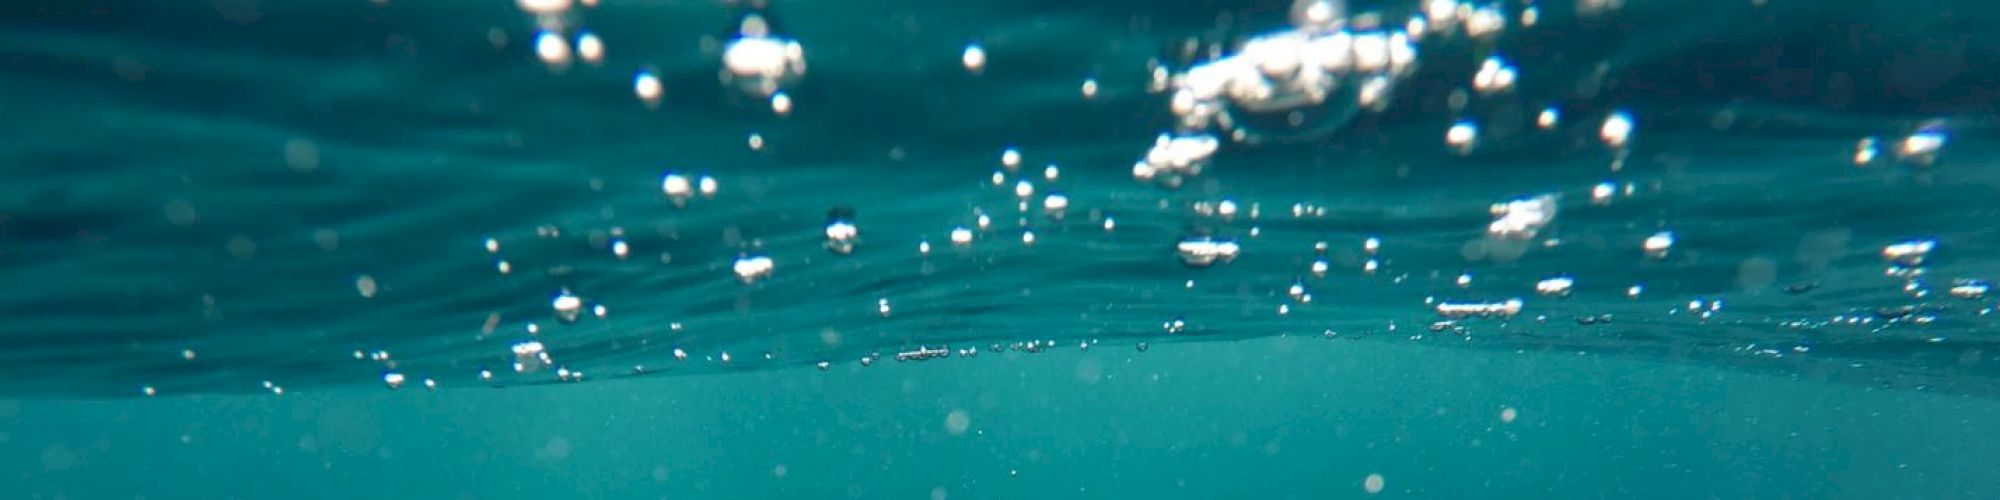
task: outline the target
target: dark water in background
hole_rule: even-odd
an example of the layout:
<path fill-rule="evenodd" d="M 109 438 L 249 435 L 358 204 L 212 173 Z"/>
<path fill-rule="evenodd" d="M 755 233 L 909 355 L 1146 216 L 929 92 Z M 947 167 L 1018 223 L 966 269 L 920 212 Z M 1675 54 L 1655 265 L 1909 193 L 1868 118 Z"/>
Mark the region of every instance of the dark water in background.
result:
<path fill-rule="evenodd" d="M 1994 277 L 1994 111 L 2000 89 L 2000 10 L 1975 2 L 1642 2 L 1579 18 L 1570 2 L 1544 3 L 1535 28 L 1511 27 L 1491 45 L 1521 68 L 1516 91 L 1450 110 L 1489 45 L 1430 39 L 1390 106 L 1305 139 L 1223 147 L 1205 173 L 1175 191 L 1134 181 L 1129 166 L 1173 120 L 1145 65 L 1187 39 L 1245 36 L 1283 27 L 1289 2 L 780 2 L 767 12 L 805 47 L 811 69 L 787 91 L 797 106 L 785 117 L 717 82 L 718 50 L 737 13 L 712 1 L 607 2 L 575 18 L 606 41 L 606 60 L 554 71 L 533 58 L 534 20 L 508 2 L 23 2 L 0 7 L 0 86 L 5 184 L 0 186 L 1 392 L 0 460 L 19 475 L 0 490 L 9 496 L 184 498 L 383 495 L 402 498 L 753 496 L 1206 498 L 1362 496 L 1367 475 L 1386 477 L 1385 496 L 1981 498 L 1996 495 L 1998 448 L 1978 433 L 2000 422 L 2000 362 L 1988 295 L 1951 292 Z M 1515 256 L 1487 258 L 1489 204 L 1552 192 L 1561 213 Z M 1857 139 L 1874 136 L 1887 148 L 1932 119 L 1950 134 L 1935 165 L 1853 162 Z M 1238 239 L 1241 256 L 1205 269 L 1183 264 L 1174 243 L 1197 232 Z M 1483 302 L 1521 298 L 1520 315 L 1441 322 L 1435 301 Z M 660 190 L 664 172 L 713 176 L 719 189 L 678 209 Z M 852 208 L 861 243 L 851 256 L 823 248 L 828 211 Z M 1627 110 L 1637 124 L 1619 170 L 1597 134 L 1612 110 Z M 1917 239 L 1936 243 L 1924 264 L 1888 272 L 1883 247 Z M 1459 117 L 1483 124 L 1478 148 L 1456 156 L 1441 139 Z M 650 67 L 666 85 L 656 110 L 633 98 L 633 73 Z M 775 271 L 746 285 L 730 269 L 744 252 L 771 257 Z M 516 372 L 510 345 L 543 344 L 554 365 Z M 1001 188 L 988 182 L 1008 146 L 1026 158 Z M 983 210 L 994 224 L 966 248 L 949 242 Z M 1568 297 L 1538 296 L 1536 282 L 1559 274 L 1576 280 Z M 573 325 L 550 310 L 563 289 L 586 304 Z M 1645 256 L 1640 242 L 1667 229 L 1676 241 L 1664 259 Z M 978 76 L 959 64 L 968 39 L 990 56 Z M 1562 108 L 1562 126 L 1536 131 L 1532 118 L 1546 104 Z M 949 348 L 948 359 L 896 363 L 897 352 Z M 1049 191 L 1071 202 L 1059 221 L 1038 206 Z M 1038 189 L 1024 213 L 1011 189 L 1018 176 Z M 1196 213 L 1225 199 L 1243 207 L 1233 219 Z M 1593 204 L 1599 182 L 1632 190 Z M 1388 18 L 1401 19 L 1415 4 L 1377 3 Z"/>

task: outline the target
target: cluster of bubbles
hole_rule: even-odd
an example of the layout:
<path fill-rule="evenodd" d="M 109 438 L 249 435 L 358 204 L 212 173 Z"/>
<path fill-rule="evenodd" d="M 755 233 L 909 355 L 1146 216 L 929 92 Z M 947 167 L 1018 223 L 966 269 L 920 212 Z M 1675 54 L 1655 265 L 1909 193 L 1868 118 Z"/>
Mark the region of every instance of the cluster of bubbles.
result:
<path fill-rule="evenodd" d="M 1395 23 L 1374 12 L 1351 14 L 1342 0 L 1297 0 L 1285 28 L 1248 38 L 1229 52 L 1212 45 L 1206 58 L 1175 71 L 1154 60 L 1151 90 L 1165 95 L 1174 121 L 1131 168 L 1134 180 L 1173 188 L 1202 175 L 1226 142 L 1253 144 L 1296 132 L 1335 129 L 1364 112 L 1382 112 L 1423 61 L 1422 43 L 1456 39 L 1488 44 L 1511 26 L 1502 3 L 1478 5 L 1457 0 L 1422 0 L 1412 16 Z M 730 91 L 768 102 L 774 114 L 789 114 L 794 102 L 786 92 L 806 75 L 806 53 L 800 42 L 779 30 L 759 1 L 740 13 L 721 49 L 718 78 Z M 1557 246 L 1557 238 L 1544 238 L 1562 210 L 1563 192 L 1508 198 L 1491 205 L 1483 239 L 1463 248 L 1467 261 L 1513 259 L 1533 245 Z M 602 64 L 605 41 L 581 26 L 582 11 L 598 6 L 596 0 L 516 0 L 516 6 L 535 20 L 534 55 L 554 71 L 578 62 Z M 1018 208 L 1021 245 L 1032 246 L 1038 239 L 1029 222 L 1033 208 L 1053 222 L 1081 216 L 1068 194 L 1052 189 L 1064 175 L 1057 165 L 1029 168 L 1020 149 L 1004 149 L 990 180 Z M 1935 165 L 1948 138 L 1944 122 L 1932 121 L 1897 139 L 1865 138 L 1857 142 L 1852 163 L 1867 167 L 1889 159 L 1918 167 Z M 1438 318 L 1428 331 L 1465 333 L 1464 320 L 1514 318 L 1528 308 L 1528 298 L 1503 296 L 1495 300 L 1424 300 Z M 1253 226 L 1243 240 L 1198 231 L 1177 240 L 1172 251 L 1185 268 L 1199 269 L 1232 263 L 1260 230 Z M 1918 298 L 1931 292 L 1922 279 L 1938 241 L 1924 237 L 1883 247 L 1884 274 L 1904 281 L 1904 290 Z M 516 375 L 553 371 L 558 381 L 581 381 L 585 374 L 556 363 L 534 322 L 526 325 L 527 338 L 508 344 L 505 362 Z M 1487 50 L 1462 93 L 1452 96 L 1454 113 L 1471 97 L 1512 93 L 1522 70 L 1504 56 Z M 1314 302 L 1309 279 L 1325 278 L 1335 267 L 1328 242 L 1316 242 L 1303 272 L 1284 289 L 1275 313 L 1282 316 Z M 836 256 L 852 256 L 863 242 L 856 209 L 842 206 L 828 209 L 820 237 L 824 250 Z M 715 177 L 668 171 L 661 178 L 661 194 L 678 209 L 716 197 L 722 186 Z M 1615 154 L 1611 170 L 1619 170 L 1639 123 L 1631 111 L 1616 108 L 1596 123 L 1595 138 Z M 607 310 L 564 288 L 550 299 L 550 314 L 557 325 L 574 324 L 587 314 L 605 318 Z M 746 286 L 771 276 L 778 264 L 771 256 L 746 248 L 726 267 Z M 382 383 L 394 390 L 418 379 L 425 388 L 436 388 L 436 380 L 406 375 L 387 351 L 355 351 L 355 359 L 381 366 Z M 950 226 L 946 243 L 963 250 L 994 231 L 993 214 L 975 208 L 970 223 Z M 1830 323 L 1929 322 L 1931 317 L 1922 308 L 1904 307 L 1836 317 Z M 1450 150 L 1464 155 L 1480 147 L 1479 120 L 1460 117 L 1446 128 L 1443 141 Z M 1260 205 L 1226 200 L 1192 203 L 1196 216 L 1259 220 Z M 893 353 L 895 361 L 977 357 L 980 348 L 923 345 Z M 1534 300 L 1558 301 L 1576 292 L 1577 278 L 1558 272 L 1533 283 Z M 632 83 L 633 94 L 648 107 L 658 107 L 666 89 L 655 71 L 639 70 Z M 1650 260 L 1667 259 L 1676 246 L 1676 232 L 1662 228 L 1643 239 L 1636 251 Z M 1587 187 L 1589 204 L 1602 206 L 1635 192 L 1634 184 L 1605 181 Z M 1384 273 L 1383 240 L 1371 236 L 1361 242 L 1361 274 Z M 1984 300 L 1991 286 L 1983 280 L 1951 279 L 1948 296 Z M 985 47 L 975 42 L 964 46 L 959 59 L 969 73 L 983 74 L 990 59 Z M 1701 297 L 1673 312 L 1709 319 L 1722 311 L 1722 300 Z M 1563 112 L 1550 105 L 1535 115 L 1534 126 L 1547 131 L 1561 125 Z M 1580 15 L 1619 9 L 1618 0 L 1588 0 L 1578 3 Z M 1162 333 L 1181 336 L 1191 331 L 1187 317 L 1175 316 L 1161 323 Z M 1538 23 L 1540 11 L 1529 0 L 1513 17 L 1524 28 Z M 1037 353 L 1059 345 L 1053 339 L 1012 343 L 1013 351 Z M 364 274 L 353 283 L 362 298 L 375 297 L 381 285 Z M 1323 216 L 1326 208 L 1302 203 L 1291 206 L 1293 218 Z M 616 231 L 607 245 L 616 258 L 625 259 L 632 249 Z M 1090 221 L 1111 232 L 1118 226 L 1113 217 L 1089 209 Z M 880 318 L 891 317 L 891 299 L 882 296 L 872 304 Z M 1576 318 L 1579 325 L 1607 324 L 1608 313 Z M 1472 273 L 1456 274 L 1457 290 L 1472 290 Z M 1099 93 L 1099 82 L 1085 79 L 1081 90 L 1087 99 Z M 485 252 L 501 256 L 499 240 L 486 239 Z M 681 362 L 697 356 L 675 346 L 672 358 Z M 547 226 L 536 229 L 539 236 L 554 239 L 561 231 Z M 707 359 L 727 365 L 736 358 L 726 351 Z M 884 357 L 878 351 L 858 358 L 863 367 Z M 1193 60 L 1203 46 L 1189 42 L 1183 56 Z M 1367 478 L 1368 493 L 1383 489 L 1378 475 Z M 480 367 L 478 380 L 495 384 L 495 373 Z M 916 252 L 929 256 L 933 243 L 920 239 Z M 1794 284 L 1785 293 L 1805 293 L 1813 284 Z M 282 395 L 284 387 L 264 380 L 263 389 Z M 1631 283 L 1625 295 L 1638 298 L 1644 286 Z M 509 274 L 513 265 L 499 258 L 496 270 Z M 1085 351 L 1098 343 L 1093 339 L 1074 344 Z M 994 342 L 985 350 L 1000 353 L 1009 348 Z M 191 348 L 180 353 L 187 362 L 196 360 Z M 489 317 L 485 332 L 493 331 L 498 316 Z M 149 384 L 141 392 L 150 397 L 159 391 Z"/>
<path fill-rule="evenodd" d="M 749 95 L 770 99 L 774 111 L 783 114 L 790 111 L 790 98 L 780 90 L 804 75 L 806 68 L 804 49 L 798 41 L 778 34 L 769 17 L 760 12 L 752 11 L 742 15 L 732 36 L 723 46 L 721 78 L 723 82 Z"/>
<path fill-rule="evenodd" d="M 561 71 L 577 60 L 593 65 L 601 64 L 605 56 L 605 45 L 603 39 L 593 32 L 580 28 L 582 15 L 579 8 L 595 8 L 600 0 L 517 0 L 516 5 L 521 11 L 534 17 L 537 30 L 533 40 L 533 49 L 537 58 L 554 71 Z"/>
<path fill-rule="evenodd" d="M 1225 131 L 1237 140 L 1253 139 L 1261 120 L 1276 116 L 1294 126 L 1306 121 L 1308 112 L 1325 113 L 1319 122 L 1342 123 L 1358 109 L 1383 109 L 1397 83 L 1414 72 L 1418 60 L 1417 37 L 1406 26 L 1382 27 L 1379 16 L 1347 17 L 1342 2 L 1331 0 L 1301 0 L 1294 7 L 1291 28 L 1251 38 L 1234 53 L 1197 64 L 1170 78 L 1171 108 L 1183 133 L 1200 133 L 1214 128 Z"/>

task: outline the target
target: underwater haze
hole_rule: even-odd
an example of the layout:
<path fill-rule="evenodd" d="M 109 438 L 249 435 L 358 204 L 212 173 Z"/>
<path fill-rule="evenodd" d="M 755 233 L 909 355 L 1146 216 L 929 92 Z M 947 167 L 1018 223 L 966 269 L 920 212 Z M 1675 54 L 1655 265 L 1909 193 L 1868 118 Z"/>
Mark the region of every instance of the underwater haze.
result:
<path fill-rule="evenodd" d="M 2000 498 L 2000 444 L 1979 430 L 2000 428 L 2000 323 L 1995 323 L 2000 240 L 2000 7 L 1972 1 L 1646 0 L 1300 0 L 921 2 L 886 0 L 200 0 L 183 2 L 23 0 L 0 8 L 0 274 L 0 497 L 15 498 L 1522 498 Z"/>

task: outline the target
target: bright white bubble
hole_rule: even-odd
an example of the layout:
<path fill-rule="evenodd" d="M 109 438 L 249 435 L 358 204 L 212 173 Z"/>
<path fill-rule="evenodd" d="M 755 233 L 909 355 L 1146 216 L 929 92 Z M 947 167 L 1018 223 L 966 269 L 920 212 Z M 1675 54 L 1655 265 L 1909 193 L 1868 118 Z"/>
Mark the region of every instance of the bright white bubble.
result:
<path fill-rule="evenodd" d="M 569 42 L 558 34 L 544 31 L 537 35 L 535 44 L 537 57 L 546 64 L 552 67 L 559 67 L 569 64 L 572 53 Z"/>
<path fill-rule="evenodd" d="M 598 64 L 603 61 L 605 49 L 603 40 L 592 32 L 584 32 L 578 36 L 575 45 L 577 56 L 589 64 Z"/>
<path fill-rule="evenodd" d="M 663 96 L 664 86 L 658 76 L 649 71 L 641 71 L 635 75 L 633 83 L 633 90 L 636 97 L 649 106 L 657 106 Z"/>
<path fill-rule="evenodd" d="M 1633 124 L 1631 116 L 1626 111 L 1618 111 L 1608 115 L 1600 128 L 1600 139 L 1608 146 L 1615 149 L 1624 147 L 1629 142 L 1629 137 L 1633 130 Z"/>
<path fill-rule="evenodd" d="M 987 60 L 987 55 L 983 48 L 977 44 L 968 44 L 964 49 L 961 57 L 961 61 L 966 70 L 975 74 L 980 73 L 983 69 Z"/>

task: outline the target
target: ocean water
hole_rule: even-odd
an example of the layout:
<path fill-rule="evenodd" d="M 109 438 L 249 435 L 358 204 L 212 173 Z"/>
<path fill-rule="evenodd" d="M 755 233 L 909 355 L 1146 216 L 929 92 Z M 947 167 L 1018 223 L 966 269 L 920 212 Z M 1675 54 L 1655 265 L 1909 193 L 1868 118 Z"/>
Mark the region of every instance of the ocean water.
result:
<path fill-rule="evenodd" d="M 1018 2 L 623 0 L 27 1 L 0 8 L 0 231 L 0 497 L 13 498 L 1533 498 L 1993 498 L 2000 495 L 2000 367 L 1995 318 L 2000 71 L 2000 10 L 1980 2 L 1751 0 Z"/>

